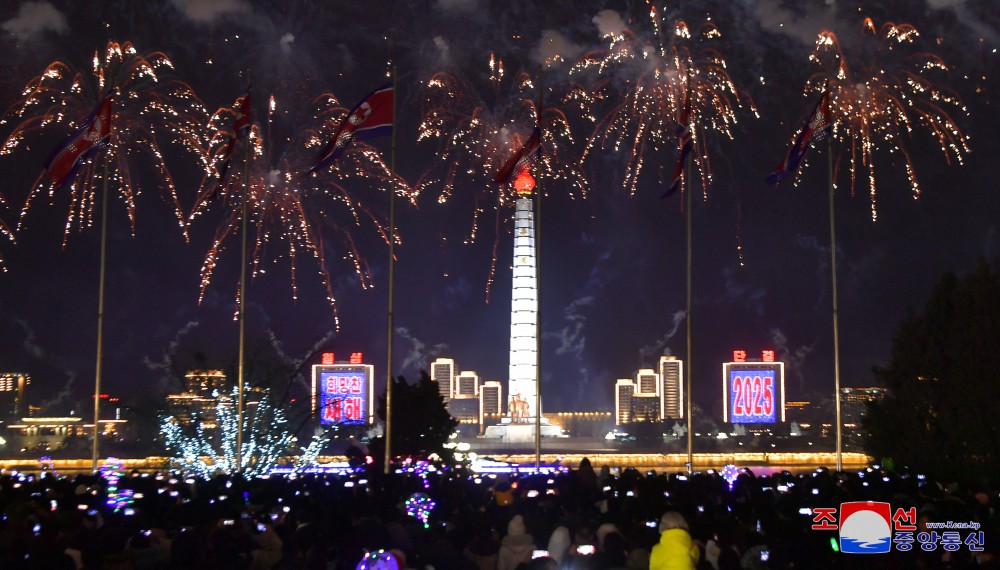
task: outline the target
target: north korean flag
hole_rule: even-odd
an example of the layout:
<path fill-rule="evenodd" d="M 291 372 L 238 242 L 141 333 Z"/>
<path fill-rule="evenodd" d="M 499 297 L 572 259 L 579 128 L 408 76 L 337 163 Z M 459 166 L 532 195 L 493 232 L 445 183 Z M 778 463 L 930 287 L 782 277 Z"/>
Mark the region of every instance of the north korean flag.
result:
<path fill-rule="evenodd" d="M 831 95 L 830 91 L 826 90 L 808 118 L 801 128 L 795 139 L 787 152 L 785 157 L 775 170 L 766 180 L 768 184 L 774 185 L 797 170 L 800 163 L 813 143 L 823 140 L 832 132 L 833 123 L 830 102 Z"/>
<path fill-rule="evenodd" d="M 387 83 L 374 91 L 367 96 L 352 109 L 342 121 L 331 138 L 318 157 L 316 165 L 310 171 L 316 172 L 326 167 L 338 158 L 355 138 L 361 140 L 375 137 L 392 135 L 393 125 L 394 103 L 394 87 L 392 83 Z"/>
<path fill-rule="evenodd" d="M 113 99 L 112 95 L 107 95 L 98 106 L 84 121 L 79 129 L 52 152 L 45 164 L 45 169 L 49 176 L 52 183 L 57 189 L 71 182 L 83 161 L 107 144 L 111 133 L 112 109 Z"/>

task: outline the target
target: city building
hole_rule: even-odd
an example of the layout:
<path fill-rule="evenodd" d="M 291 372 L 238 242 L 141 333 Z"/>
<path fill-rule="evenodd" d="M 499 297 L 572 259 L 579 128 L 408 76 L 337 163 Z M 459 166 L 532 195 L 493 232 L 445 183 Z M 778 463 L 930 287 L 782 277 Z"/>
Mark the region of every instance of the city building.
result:
<path fill-rule="evenodd" d="M 844 429 L 854 430 L 860 427 L 861 420 L 867 411 L 867 405 L 871 402 L 885 397 L 888 393 L 888 389 L 883 387 L 841 387 L 841 415 Z"/>
<path fill-rule="evenodd" d="M 455 377 L 455 387 L 454 398 L 474 398 L 478 396 L 479 384 L 479 375 L 474 371 L 462 371 Z"/>
<path fill-rule="evenodd" d="M 184 379 L 185 392 L 207 396 L 225 391 L 226 375 L 222 370 L 202 369 L 196 369 L 186 372 Z"/>
<path fill-rule="evenodd" d="M 447 408 L 451 416 L 463 423 L 478 423 L 481 416 L 481 409 L 479 395 L 480 377 L 475 371 L 463 371 L 455 376 L 453 396 L 447 404 Z"/>
<path fill-rule="evenodd" d="M 637 394 L 648 396 L 659 396 L 660 392 L 660 385 L 656 371 L 649 369 L 641 369 L 636 373 Z"/>
<path fill-rule="evenodd" d="M 484 425 L 485 417 L 492 416 L 497 416 L 503 414 L 503 389 L 502 384 L 498 381 L 484 381 L 479 389 L 479 404 L 480 414 L 479 421 L 481 426 Z"/>
<path fill-rule="evenodd" d="M 723 421 L 735 424 L 769 424 L 786 423 L 784 377 L 784 363 L 774 361 L 775 352 L 771 350 L 764 350 L 760 359 L 748 358 L 746 350 L 738 349 L 733 351 L 733 361 L 722 364 Z"/>
<path fill-rule="evenodd" d="M 617 379 L 615 387 L 615 410 L 614 415 L 615 423 L 619 425 L 636 421 L 660 421 L 668 419 L 684 418 L 683 383 L 683 369 L 682 362 L 674 357 L 662 356 L 656 369 L 641 369 L 637 371 L 634 379 Z"/>
<path fill-rule="evenodd" d="M 312 385 L 311 408 L 318 417 L 321 425 L 372 425 L 375 420 L 374 377 L 374 366 L 363 362 L 363 354 L 355 351 L 347 362 L 334 360 L 334 353 L 325 353 L 322 358 L 323 364 L 312 365 Z"/>
<path fill-rule="evenodd" d="M 430 364 L 430 376 L 432 380 L 437 383 L 439 392 L 446 405 L 451 398 L 454 392 L 455 364 L 454 360 L 449 358 L 439 358 Z"/>
<path fill-rule="evenodd" d="M 587 412 L 548 412 L 544 414 L 550 423 L 560 428 L 568 435 L 572 437 L 593 438 L 599 438 L 603 440 L 605 435 L 615 427 L 613 412 L 605 411 L 589 411 Z"/>
<path fill-rule="evenodd" d="M 660 398 L 655 395 L 651 395 L 635 394 L 632 399 L 632 416 L 631 421 L 636 422 L 654 422 L 662 420 L 659 415 L 660 407 Z"/>
<path fill-rule="evenodd" d="M 30 377 L 28 374 L 13 372 L 4 372 L 0 374 L 0 421 L 7 420 L 16 420 L 27 414 L 27 409 L 24 402 L 26 388 L 30 383 Z"/>
<path fill-rule="evenodd" d="M 636 390 L 636 386 L 632 379 L 617 379 L 615 387 L 615 423 L 619 425 L 629 423 L 632 418 L 632 399 Z"/>
<path fill-rule="evenodd" d="M 185 375 L 183 380 L 184 392 L 166 395 L 168 412 L 183 426 L 187 426 L 196 420 L 202 428 L 210 430 L 218 427 L 216 408 L 219 397 L 225 393 L 226 376 L 222 370 L 206 369 L 191 369 Z"/>
<path fill-rule="evenodd" d="M 30 378 L 25 374 L 1 374 L 0 379 L 0 397 L 4 403 L 4 417 L 8 420 L 5 426 L 5 435 L 10 449 L 30 454 L 45 453 L 66 448 L 70 445 L 79 445 L 94 436 L 94 423 L 75 415 L 63 416 L 39 416 L 40 408 L 26 405 L 24 401 L 24 389 L 30 382 Z M 122 440 L 128 420 L 121 418 L 120 398 L 103 393 L 99 395 L 101 419 L 99 419 L 99 436 L 104 440 Z M 9 402 L 13 407 L 7 408 Z"/>
<path fill-rule="evenodd" d="M 661 356 L 658 365 L 661 404 L 660 417 L 664 419 L 681 419 L 685 417 L 684 376 L 682 361 L 672 356 Z"/>

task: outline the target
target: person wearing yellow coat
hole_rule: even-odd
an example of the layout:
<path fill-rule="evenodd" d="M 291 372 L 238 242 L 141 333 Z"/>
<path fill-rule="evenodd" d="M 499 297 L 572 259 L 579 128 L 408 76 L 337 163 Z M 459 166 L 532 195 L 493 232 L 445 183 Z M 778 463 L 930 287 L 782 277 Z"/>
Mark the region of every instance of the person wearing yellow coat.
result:
<path fill-rule="evenodd" d="M 693 570 L 697 567 L 700 556 L 699 547 L 694 542 L 688 531 L 687 522 L 681 514 L 675 511 L 669 511 L 662 516 L 659 526 L 661 534 L 659 542 L 652 549 L 650 557 L 650 570 Z"/>

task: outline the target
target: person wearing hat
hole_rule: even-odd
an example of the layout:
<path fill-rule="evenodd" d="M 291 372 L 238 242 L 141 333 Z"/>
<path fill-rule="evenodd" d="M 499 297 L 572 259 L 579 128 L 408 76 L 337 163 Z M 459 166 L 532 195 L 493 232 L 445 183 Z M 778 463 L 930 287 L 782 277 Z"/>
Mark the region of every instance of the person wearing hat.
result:
<path fill-rule="evenodd" d="M 497 570 L 514 570 L 519 564 L 530 562 L 533 551 L 536 547 L 531 536 L 527 534 L 523 517 L 519 514 L 512 517 L 508 525 L 507 535 L 503 537 L 498 554 L 497 565 Z"/>
<path fill-rule="evenodd" d="M 693 570 L 697 567 L 700 556 L 699 548 L 693 541 L 688 531 L 688 524 L 682 515 L 674 510 L 663 514 L 659 526 L 660 540 L 651 550 L 649 570 Z"/>

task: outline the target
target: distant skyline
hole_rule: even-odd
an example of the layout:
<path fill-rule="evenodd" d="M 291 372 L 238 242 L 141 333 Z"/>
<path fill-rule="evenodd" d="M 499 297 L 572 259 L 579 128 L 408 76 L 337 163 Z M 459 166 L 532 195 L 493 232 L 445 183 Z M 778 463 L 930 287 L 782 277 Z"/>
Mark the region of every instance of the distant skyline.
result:
<path fill-rule="evenodd" d="M 833 372 L 826 148 L 811 150 L 798 184 L 764 184 L 815 98 L 803 95 L 816 35 L 825 28 L 838 32 L 849 55 L 863 20 L 909 22 L 919 29 L 918 47 L 939 54 L 950 70 L 941 76 L 969 109 L 954 115 L 972 147 L 962 165 L 947 163 L 931 133 L 917 124 L 905 138 L 923 193 L 913 199 L 901 157 L 880 146 L 874 153 L 879 217 L 873 223 L 866 180 L 850 195 L 849 145 L 836 145 L 841 385 L 872 386 L 874 367 L 888 365 L 893 330 L 912 310 L 919 311 L 944 271 L 967 273 L 979 260 L 1000 256 L 998 232 L 1000 153 L 997 67 L 1000 23 L 989 2 L 940 0 L 837 3 L 811 0 L 789 7 L 777 0 L 666 3 L 666 14 L 695 26 L 710 19 L 723 34 L 718 43 L 734 82 L 751 97 L 761 117 L 740 113 L 731 138 L 710 134 L 704 142 L 714 171 L 706 196 L 698 190 L 693 211 L 693 374 L 695 403 L 707 411 L 721 406 L 720 368 L 738 348 L 754 355 L 771 348 L 785 364 L 788 400 L 833 398 Z M 267 97 L 276 99 L 268 136 L 280 142 L 314 125 L 308 111 L 320 94 L 333 92 L 347 108 L 384 81 L 391 56 L 398 72 L 397 172 L 411 184 L 427 183 L 414 208 L 398 200 L 394 372 L 412 380 L 439 355 L 507 386 L 513 207 L 504 206 L 496 217 L 491 182 L 460 170 L 445 203 L 435 140 L 416 140 L 428 79 L 441 70 L 476 87 L 470 98 L 501 115 L 506 93 L 489 81 L 489 59 L 502 58 L 508 78 L 521 71 L 536 75 L 539 63 L 557 54 L 570 61 L 607 46 L 599 32 L 619 25 L 649 35 L 645 2 L 555 0 L 541 12 L 533 1 L 429 0 L 338 6 L 317 2 L 165 0 L 143 3 L 109 0 L 81 5 L 20 1 L 0 7 L 0 101 L 7 110 L 30 79 L 58 58 L 85 69 L 108 39 L 133 41 L 141 52 L 162 50 L 211 111 L 232 104 L 247 86 L 240 74 L 252 68 L 258 116 L 266 116 Z M 633 197 L 623 185 L 628 156 L 610 147 L 593 152 L 582 165 L 590 190 L 585 200 L 564 181 L 544 183 L 539 240 L 543 404 L 546 411 L 613 409 L 614 381 L 653 366 L 663 353 L 685 358 L 685 239 L 682 195 L 660 198 L 673 173 L 677 150 L 674 143 L 650 148 Z M 139 187 L 134 236 L 120 199 L 110 201 L 104 368 L 105 391 L 135 399 L 165 392 L 178 373 L 201 364 L 235 371 L 238 327 L 232 319 L 239 266 L 238 239 L 227 244 L 202 304 L 197 304 L 202 262 L 222 216 L 216 210 L 194 221 L 186 244 L 170 207 L 159 198 L 151 165 L 135 157 L 132 172 Z M 96 223 L 62 243 L 68 205 L 66 192 L 34 202 L 22 219 L 21 208 L 47 154 L 66 134 L 52 129 L 0 159 L 0 219 L 17 232 L 16 244 L 0 235 L 0 370 L 31 374 L 28 402 L 62 413 L 90 402 L 95 364 L 99 229 Z M 387 246 L 367 221 L 356 226 L 340 209 L 331 207 L 323 214 L 348 229 L 371 274 L 371 288 L 363 288 L 341 242 L 331 237 L 322 244 L 338 306 L 341 330 L 337 331 L 315 260 L 300 252 L 297 299 L 293 301 L 287 259 L 287 246 L 276 235 L 261 274 L 248 287 L 247 338 L 250 352 L 271 366 L 318 362 L 321 352 L 362 352 L 375 367 L 376 393 L 385 390 Z M 546 96 L 565 113 L 574 139 L 561 150 L 575 165 L 595 125 L 570 104 L 554 100 L 570 82 L 592 82 L 558 62 L 544 71 Z M 181 203 L 190 209 L 203 173 L 175 149 L 169 149 Z M 346 189 L 380 220 L 388 215 L 385 190 L 348 180 Z M 277 173 L 286 158 L 310 162 L 318 149 L 285 148 L 268 157 Z M 391 140 L 368 141 L 388 162 Z M 468 243 L 477 207 L 481 209 L 476 241 Z M 487 290 L 494 253 L 497 261 L 488 303 Z M 306 392 L 307 366 L 295 381 Z M 629 79 L 619 75 L 609 85 L 627 87 Z M 0 125 L 0 138 L 10 135 L 10 122 Z"/>

